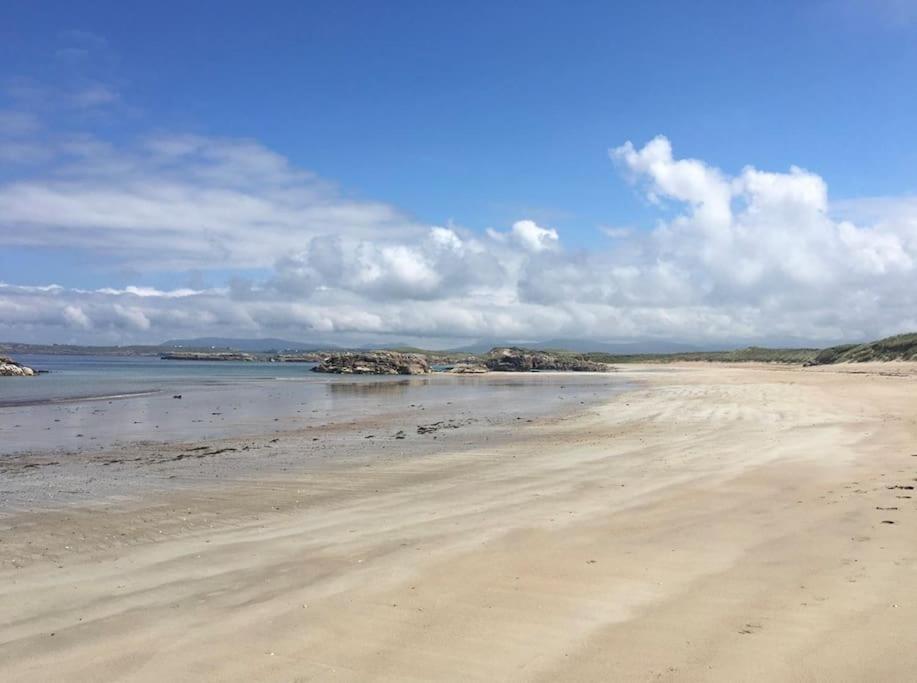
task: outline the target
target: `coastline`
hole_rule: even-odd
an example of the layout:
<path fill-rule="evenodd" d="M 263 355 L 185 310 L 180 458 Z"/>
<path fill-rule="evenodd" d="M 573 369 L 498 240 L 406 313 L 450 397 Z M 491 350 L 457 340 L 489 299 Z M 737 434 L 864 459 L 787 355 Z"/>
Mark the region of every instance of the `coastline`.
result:
<path fill-rule="evenodd" d="M 87 503 L 104 503 L 107 497 L 124 498 L 287 472 L 304 472 L 338 464 L 414 457 L 519 439 L 521 425 L 566 418 L 573 412 L 598 405 L 612 395 L 628 389 L 628 383 L 609 373 L 493 373 L 486 376 L 431 375 L 424 377 L 326 377 L 315 378 L 279 377 L 269 381 L 215 382 L 184 388 L 184 399 L 174 400 L 169 389 L 116 399 L 98 398 L 59 400 L 0 409 L 0 434 L 6 437 L 0 452 L 0 474 L 4 479 L 0 518 L 13 512 L 40 511 Z M 27 444 L 29 449 L 14 450 L 16 443 Z"/>
<path fill-rule="evenodd" d="M 436 451 L 383 455 L 368 445 L 364 457 L 327 461 L 319 468 L 270 468 L 258 477 L 198 478 L 194 486 L 3 518 L 4 558 L 0 576 L 0 673 L 5 680 L 32 680 L 50 672 L 70 680 L 326 679 L 361 680 L 574 680 L 629 679 L 694 680 L 907 680 L 917 664 L 910 636 L 917 628 L 917 495 L 917 422 L 916 375 L 908 364 L 839 369 L 680 364 L 622 368 L 619 377 L 634 383 L 631 389 L 576 415 L 539 419 L 491 440 L 466 431 L 461 444 L 413 440 Z"/>

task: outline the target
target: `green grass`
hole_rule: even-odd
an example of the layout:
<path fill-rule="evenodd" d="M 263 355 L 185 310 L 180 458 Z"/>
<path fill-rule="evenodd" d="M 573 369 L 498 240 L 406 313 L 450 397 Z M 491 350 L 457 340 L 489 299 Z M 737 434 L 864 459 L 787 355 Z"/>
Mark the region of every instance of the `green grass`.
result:
<path fill-rule="evenodd" d="M 850 344 L 832 347 L 822 350 L 813 360 L 813 364 L 828 364 L 849 362 L 854 363 L 874 361 L 885 361 L 900 360 L 913 361 L 917 360 L 917 333 L 910 333 L 890 337 L 863 344 Z"/>
<path fill-rule="evenodd" d="M 804 364 L 813 360 L 819 352 L 819 349 L 805 348 L 791 348 L 787 349 L 756 347 L 727 351 L 694 352 L 663 354 L 643 354 L 621 355 L 594 352 L 583 354 L 586 359 L 609 363 L 643 363 L 650 362 L 659 363 L 692 361 L 693 362 L 757 362 L 795 364 Z"/>

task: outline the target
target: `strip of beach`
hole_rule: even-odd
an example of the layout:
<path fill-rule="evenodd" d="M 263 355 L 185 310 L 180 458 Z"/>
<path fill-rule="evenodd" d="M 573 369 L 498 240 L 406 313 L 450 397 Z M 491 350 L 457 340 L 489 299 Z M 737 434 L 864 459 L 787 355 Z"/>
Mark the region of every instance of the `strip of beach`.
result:
<path fill-rule="evenodd" d="M 0 678 L 4 681 L 491 680 L 913 680 L 917 653 L 917 363 L 871 363 L 817 367 L 689 363 L 625 368 L 616 374 L 630 386 L 595 402 L 477 430 L 439 416 L 422 424 L 435 427 L 384 450 L 369 437 L 351 458 L 325 458 L 320 466 L 300 466 L 293 455 L 313 442 L 264 433 L 205 445 L 134 446 L 86 456 L 63 468 L 41 453 L 5 459 L 0 517 Z M 155 471 L 156 485 L 87 487 L 92 495 L 28 503 L 35 491 L 87 486 L 87 478 L 148 482 L 135 472 Z M 254 451 L 272 466 L 242 470 L 229 465 Z M 389 423 L 358 426 L 394 440 Z"/>

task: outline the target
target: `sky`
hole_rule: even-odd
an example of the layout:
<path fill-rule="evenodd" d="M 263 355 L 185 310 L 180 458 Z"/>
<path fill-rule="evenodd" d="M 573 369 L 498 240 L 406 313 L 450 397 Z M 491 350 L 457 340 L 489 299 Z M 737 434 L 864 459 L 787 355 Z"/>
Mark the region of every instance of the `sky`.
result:
<path fill-rule="evenodd" d="M 480 340 L 675 341 L 704 347 L 799 343 L 822 345 L 917 330 L 917 3 L 913 0 L 843 0 L 799 2 L 301 2 L 10 2 L 0 5 L 0 341 L 106 344 L 152 343 L 195 336 L 266 337 L 344 344 L 410 343 L 442 348 Z"/>

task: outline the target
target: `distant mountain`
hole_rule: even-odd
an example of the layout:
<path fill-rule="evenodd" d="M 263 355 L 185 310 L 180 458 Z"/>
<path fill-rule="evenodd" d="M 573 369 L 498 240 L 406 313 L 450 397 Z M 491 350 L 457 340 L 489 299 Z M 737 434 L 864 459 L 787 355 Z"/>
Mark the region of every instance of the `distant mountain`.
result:
<path fill-rule="evenodd" d="M 79 355 L 114 356 L 128 357 L 141 356 L 158 356 L 162 350 L 160 346 L 140 345 L 118 346 L 88 346 L 65 344 L 39 344 L 15 342 L 0 342 L 0 352 L 9 353 L 15 355 L 24 354 L 29 355 L 33 354 L 50 355 L 66 355 L 70 356 Z"/>
<path fill-rule="evenodd" d="M 446 349 L 447 351 L 457 353 L 465 353 L 472 354 L 485 353 L 495 347 L 520 346 L 526 346 L 526 344 L 520 343 L 512 343 L 505 340 L 492 340 L 481 340 L 464 346 Z"/>
<path fill-rule="evenodd" d="M 642 354 L 677 353 L 714 350 L 712 346 L 693 345 L 664 341 L 648 340 L 629 342 L 604 342 L 570 339 L 552 339 L 544 341 L 513 341 L 494 339 L 485 339 L 466 346 L 449 350 L 458 353 L 484 353 L 495 347 L 516 346 L 536 350 L 566 350 L 579 353 L 592 352 L 599 352 L 622 355 L 627 354 Z"/>
<path fill-rule="evenodd" d="M 343 347 L 348 350 L 361 351 L 384 350 L 420 351 L 422 351 L 416 345 L 400 341 L 385 343 L 367 343 Z"/>
<path fill-rule="evenodd" d="M 229 349 L 246 352 L 289 351 L 302 351 L 325 350 L 339 348 L 334 344 L 314 342 L 298 342 L 274 338 L 258 339 L 248 339 L 213 337 L 200 337 L 202 338 L 168 340 L 162 343 L 163 347 L 206 349 Z"/>
<path fill-rule="evenodd" d="M 582 353 L 592 351 L 619 354 L 677 353 L 716 350 L 721 349 L 723 346 L 697 345 L 687 344 L 668 341 L 650 340 L 641 340 L 630 342 L 596 342 L 585 340 L 559 339 L 554 339 L 542 342 L 533 347 L 540 349 L 564 349 Z"/>

